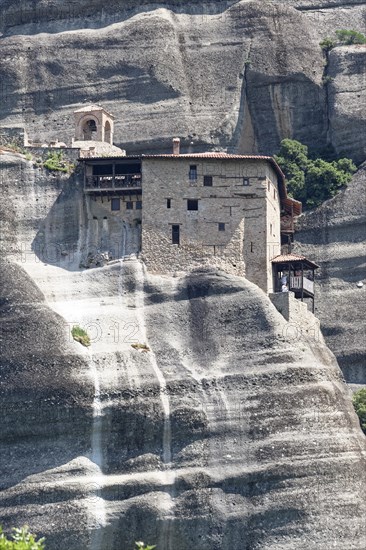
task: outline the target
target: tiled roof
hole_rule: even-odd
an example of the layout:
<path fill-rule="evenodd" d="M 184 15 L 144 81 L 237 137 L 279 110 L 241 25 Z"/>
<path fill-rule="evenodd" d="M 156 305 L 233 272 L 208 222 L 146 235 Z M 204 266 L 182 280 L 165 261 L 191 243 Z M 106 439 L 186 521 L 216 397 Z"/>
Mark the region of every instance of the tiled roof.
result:
<path fill-rule="evenodd" d="M 159 158 L 170 159 L 174 158 L 178 159 L 183 157 L 184 158 L 200 159 L 200 158 L 223 159 L 233 159 L 239 160 L 243 159 L 250 160 L 263 160 L 268 161 L 275 165 L 282 177 L 284 176 L 280 168 L 276 162 L 273 157 L 269 156 L 261 155 L 253 155 L 231 154 L 223 152 L 203 152 L 201 153 L 186 153 L 177 155 L 173 154 L 160 154 L 142 155 L 142 158 Z"/>
<path fill-rule="evenodd" d="M 186 153 L 177 155 L 173 154 L 160 154 L 142 155 L 142 158 L 153 159 L 155 158 L 160 159 L 173 159 L 186 158 L 199 159 L 203 158 L 214 159 L 243 160 L 262 160 L 270 162 L 274 167 L 280 177 L 284 182 L 285 177 L 282 171 L 277 163 L 274 158 L 270 156 L 260 155 L 253 155 L 231 154 L 223 152 L 204 152 L 200 153 Z"/>
<path fill-rule="evenodd" d="M 275 257 L 271 260 L 273 264 L 274 263 L 288 263 L 301 261 L 308 264 L 315 268 L 319 268 L 319 266 L 313 262 L 307 259 L 305 256 L 296 254 L 289 254 L 285 255 L 279 255 Z"/>
<path fill-rule="evenodd" d="M 218 152 L 212 151 L 214 152 L 191 153 L 175 154 L 161 154 L 141 155 L 144 157 L 148 157 L 152 158 L 156 157 L 161 158 L 173 158 L 171 157 L 178 158 L 180 157 L 199 158 L 203 157 L 208 158 L 212 158 L 247 159 L 256 159 L 269 160 L 273 158 L 269 156 L 254 155 L 250 155 L 232 154 L 216 151 Z"/>

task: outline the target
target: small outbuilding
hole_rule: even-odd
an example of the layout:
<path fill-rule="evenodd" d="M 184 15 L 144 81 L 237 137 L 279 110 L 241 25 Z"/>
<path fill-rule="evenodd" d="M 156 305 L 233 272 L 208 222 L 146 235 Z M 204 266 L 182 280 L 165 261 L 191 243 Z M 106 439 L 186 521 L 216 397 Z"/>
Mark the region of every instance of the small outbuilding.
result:
<path fill-rule="evenodd" d="M 314 304 L 315 290 L 314 283 L 315 271 L 319 266 L 302 255 L 290 254 L 276 256 L 272 259 L 273 275 L 273 287 L 276 292 L 286 292 L 290 291 L 294 293 L 295 297 L 304 301 L 304 298 L 310 298 L 312 301 L 312 311 L 314 314 Z"/>

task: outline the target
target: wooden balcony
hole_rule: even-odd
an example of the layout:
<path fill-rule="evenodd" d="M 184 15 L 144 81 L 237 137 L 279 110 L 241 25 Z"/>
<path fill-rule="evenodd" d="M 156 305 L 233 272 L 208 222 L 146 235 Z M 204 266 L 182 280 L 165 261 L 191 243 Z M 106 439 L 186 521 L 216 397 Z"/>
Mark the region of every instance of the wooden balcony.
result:
<path fill-rule="evenodd" d="M 142 188 L 141 173 L 135 174 L 102 175 L 85 176 L 84 184 L 84 193 L 105 193 L 114 192 L 130 194 L 141 194 Z"/>
<path fill-rule="evenodd" d="M 305 277 L 297 276 L 291 276 L 290 279 L 290 286 L 289 290 L 292 291 L 301 291 L 302 289 L 311 295 L 314 295 L 314 281 L 311 280 L 304 276 Z"/>

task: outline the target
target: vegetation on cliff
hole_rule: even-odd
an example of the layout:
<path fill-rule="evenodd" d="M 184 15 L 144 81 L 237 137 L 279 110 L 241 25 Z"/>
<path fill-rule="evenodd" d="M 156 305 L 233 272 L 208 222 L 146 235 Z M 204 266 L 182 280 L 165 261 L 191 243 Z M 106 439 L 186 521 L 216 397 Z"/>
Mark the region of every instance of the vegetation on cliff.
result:
<path fill-rule="evenodd" d="M 364 388 L 354 393 L 352 400 L 356 412 L 359 417 L 361 428 L 366 435 L 366 388 Z"/>
<path fill-rule="evenodd" d="M 27 526 L 20 528 L 14 528 L 10 539 L 6 537 L 2 530 L 0 526 L 0 550 L 44 550 L 44 538 L 40 539 L 37 541 L 35 536 L 29 533 Z"/>
<path fill-rule="evenodd" d="M 37 541 L 35 536 L 30 533 L 27 526 L 20 528 L 13 528 L 13 533 L 10 539 L 6 537 L 0 525 L 0 550 L 45 550 L 44 539 L 43 537 Z M 139 541 L 135 543 L 136 545 L 136 550 L 154 550 L 156 546 L 145 545 L 144 542 Z"/>
<path fill-rule="evenodd" d="M 336 31 L 336 39 L 328 37 L 324 38 L 320 43 L 321 48 L 326 51 L 328 51 L 333 48 L 337 46 L 351 45 L 358 44 L 366 44 L 366 36 L 359 32 L 352 30 L 345 30 L 344 29 Z"/>
<path fill-rule="evenodd" d="M 90 346 L 91 343 L 90 338 L 85 330 L 80 327 L 76 325 L 72 327 L 71 333 L 73 337 L 74 340 L 77 341 L 86 347 Z"/>
<path fill-rule="evenodd" d="M 62 151 L 56 151 L 52 152 L 48 152 L 47 156 L 43 163 L 43 167 L 51 171 L 71 172 L 74 167 L 74 165 L 68 161 L 64 159 Z"/>
<path fill-rule="evenodd" d="M 311 209 L 337 194 L 340 190 L 348 185 L 352 178 L 352 174 L 356 171 L 356 167 L 350 159 L 344 158 L 329 162 L 321 158 L 310 159 L 308 155 L 308 147 L 295 140 L 285 139 L 282 140 L 279 155 L 275 155 L 276 160 L 286 176 L 289 195 L 302 202 L 305 209 Z"/>

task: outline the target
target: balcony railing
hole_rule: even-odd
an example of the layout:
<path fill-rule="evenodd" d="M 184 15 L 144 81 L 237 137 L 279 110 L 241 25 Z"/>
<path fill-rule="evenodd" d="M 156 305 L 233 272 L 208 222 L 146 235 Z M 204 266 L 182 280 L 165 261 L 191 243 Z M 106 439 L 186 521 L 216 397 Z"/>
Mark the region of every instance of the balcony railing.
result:
<path fill-rule="evenodd" d="M 141 174 L 128 174 L 124 175 L 114 175 L 87 176 L 85 180 L 85 189 L 91 190 L 116 189 L 120 189 L 141 188 Z"/>
<path fill-rule="evenodd" d="M 312 294 L 314 294 L 314 282 L 309 279 L 305 277 L 301 278 L 301 276 L 292 276 L 294 277 L 290 277 L 290 290 L 294 289 L 295 290 L 301 290 L 302 288 L 306 291 Z"/>

